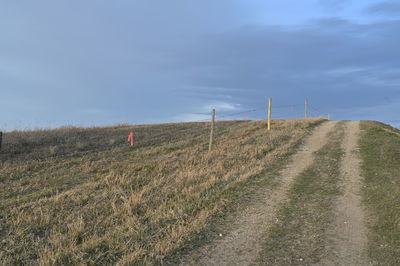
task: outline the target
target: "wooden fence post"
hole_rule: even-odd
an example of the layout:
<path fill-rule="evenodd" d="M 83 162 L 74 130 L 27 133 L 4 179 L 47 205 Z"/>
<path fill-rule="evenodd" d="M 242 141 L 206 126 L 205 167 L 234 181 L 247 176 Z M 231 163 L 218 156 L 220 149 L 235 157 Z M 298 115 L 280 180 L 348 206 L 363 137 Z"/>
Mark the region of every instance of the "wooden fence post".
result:
<path fill-rule="evenodd" d="M 268 118 L 267 127 L 268 131 L 271 130 L 271 120 L 272 104 L 272 98 L 269 98 L 268 101 Z"/>
<path fill-rule="evenodd" d="M 305 102 L 305 117 L 307 120 L 308 116 L 308 100 L 306 97 Z"/>
<path fill-rule="evenodd" d="M 1 150 L 2 144 L 2 140 L 3 132 L 0 131 L 0 152 Z"/>
<path fill-rule="evenodd" d="M 210 137 L 209 148 L 209 152 L 210 152 L 212 148 L 213 138 L 214 131 L 215 117 L 215 109 L 213 109 L 212 112 L 212 117 L 211 130 Z"/>
<path fill-rule="evenodd" d="M 328 113 L 328 120 L 331 120 L 331 115 L 332 114 Z"/>

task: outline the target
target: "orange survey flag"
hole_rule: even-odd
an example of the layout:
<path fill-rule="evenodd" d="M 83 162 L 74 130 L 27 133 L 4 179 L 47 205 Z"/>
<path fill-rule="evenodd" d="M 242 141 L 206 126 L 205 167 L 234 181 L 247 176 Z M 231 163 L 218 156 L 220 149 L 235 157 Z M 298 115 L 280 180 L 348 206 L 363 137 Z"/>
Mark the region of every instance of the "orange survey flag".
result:
<path fill-rule="evenodd" d="M 130 144 L 133 145 L 135 141 L 134 140 L 133 132 L 130 132 L 129 136 L 128 137 L 128 142 L 132 143 Z"/>

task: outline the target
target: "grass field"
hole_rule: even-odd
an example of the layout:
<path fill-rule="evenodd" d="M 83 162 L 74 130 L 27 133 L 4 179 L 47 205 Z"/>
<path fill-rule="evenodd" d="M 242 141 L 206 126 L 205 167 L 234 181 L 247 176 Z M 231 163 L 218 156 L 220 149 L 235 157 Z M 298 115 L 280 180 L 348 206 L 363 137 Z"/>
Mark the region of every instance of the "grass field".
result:
<path fill-rule="evenodd" d="M 369 213 L 369 243 L 368 248 L 369 256 L 381 265 L 400 265 L 400 163 L 400 131 L 382 123 L 369 121 L 362 122 L 362 136 L 360 146 L 363 162 L 362 166 L 364 179 L 363 186 L 363 194 L 364 202 L 368 209 Z"/>
<path fill-rule="evenodd" d="M 235 191 L 257 178 L 273 164 L 285 164 L 285 156 L 296 147 L 312 128 L 323 120 L 276 120 L 273 125 L 273 131 L 267 132 L 265 122 L 255 121 L 217 122 L 214 150 L 208 154 L 208 141 L 209 123 L 191 123 L 138 126 L 133 129 L 139 144 L 134 147 L 122 146 L 132 126 L 84 129 L 69 128 L 47 131 L 25 132 L 12 132 L 5 135 L 4 149 L 1 153 L 0 186 L 0 252 L 1 264 L 7 265 L 24 264 L 156 264 L 161 263 L 196 239 L 210 224 L 213 218 L 222 213 L 235 197 Z M 82 153 L 63 156 L 77 151 Z M 48 160 L 30 161 L 43 158 Z"/>
<path fill-rule="evenodd" d="M 126 144 L 127 137 L 130 131 L 134 131 L 135 142 L 141 146 L 148 146 L 164 144 L 166 142 L 173 141 L 188 136 L 194 140 L 207 134 L 209 130 L 209 123 L 172 123 L 170 124 L 148 125 L 140 125 L 136 126 L 124 125 L 105 127 L 81 128 L 67 127 L 51 130 L 40 129 L 32 131 L 14 131 L 5 133 L 3 137 L 3 146 L 0 155 L 0 163 L 5 164 L 15 162 L 23 162 L 27 160 L 41 159 L 63 155 L 108 150 L 114 147 L 120 147 Z M 223 133 L 226 126 L 229 126 L 233 122 L 225 122 L 220 124 L 221 128 L 220 133 Z"/>

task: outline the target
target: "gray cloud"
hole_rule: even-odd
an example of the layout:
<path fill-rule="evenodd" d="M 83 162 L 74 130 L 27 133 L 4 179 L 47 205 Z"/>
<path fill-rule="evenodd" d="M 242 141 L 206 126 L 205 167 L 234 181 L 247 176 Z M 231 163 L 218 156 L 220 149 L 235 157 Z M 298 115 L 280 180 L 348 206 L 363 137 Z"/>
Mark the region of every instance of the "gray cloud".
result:
<path fill-rule="evenodd" d="M 319 0 L 318 2 L 321 7 L 328 11 L 333 11 L 342 10 L 345 6 L 351 2 L 351 0 Z"/>
<path fill-rule="evenodd" d="M 174 70 L 175 57 L 180 47 L 199 34 L 211 30 L 223 30 L 236 24 L 237 18 L 235 5 L 229 5 L 227 0 L 190 3 L 182 0 L 164 2 L 154 1 L 126 1 L 122 0 L 117 3 L 102 0 L 80 2 L 43 0 L 39 4 L 19 1 L 2 3 L 0 10 L 0 78 L 2 82 L 0 111 L 3 113 L 12 110 L 11 115 L 2 119 L 1 123 L 11 124 L 18 120 L 24 121 L 30 126 L 29 121 L 48 120 L 57 122 L 46 123 L 55 126 L 68 121 L 81 121 L 92 124 L 119 121 L 148 121 L 156 117 L 161 122 L 178 111 L 170 107 L 177 100 L 182 102 L 179 107 L 184 110 L 190 104 L 174 93 L 175 89 L 182 87 L 179 73 Z M 102 110 L 104 115 L 98 115 L 84 110 Z M 157 107 L 165 109 L 161 115 Z"/>
<path fill-rule="evenodd" d="M 397 1 L 385 1 L 368 7 L 366 11 L 370 14 L 377 15 L 385 15 L 394 16 L 392 15 L 399 16 L 400 14 L 400 3 Z"/>
<path fill-rule="evenodd" d="M 306 27 L 295 29 L 272 27 L 249 27 L 223 34 L 210 36 L 198 46 L 190 48 L 182 58 L 187 59 L 180 64 L 187 66 L 181 70 L 190 76 L 188 82 L 204 91 L 204 97 L 210 97 L 217 87 L 231 88 L 230 93 L 236 101 L 249 99 L 248 105 L 255 104 L 261 98 L 263 102 L 267 96 L 271 95 L 290 103 L 299 102 L 306 96 L 313 97 L 319 107 L 340 108 L 378 104 L 384 100 L 383 94 L 392 97 L 400 97 L 399 87 L 400 79 L 396 75 L 400 68 L 400 64 L 397 59 L 400 55 L 398 48 L 400 38 L 396 34 L 400 29 L 400 21 L 361 25 L 340 19 L 333 18 L 314 22 Z"/>
<path fill-rule="evenodd" d="M 158 7 L 143 1 L 123 1 L 118 6 L 107 1 L 83 2 L 78 7 L 66 2 L 60 6 L 52 1 L 47 2 L 48 12 L 43 12 L 43 6 L 22 7 L 15 4 L 0 10 L 0 73 L 2 96 L 0 100 L 0 112 L 13 114 L 6 123 L 17 121 L 57 121 L 56 125 L 70 121 L 94 124 L 124 121 L 137 122 L 154 122 L 167 121 L 175 118 L 204 117 L 190 114 L 202 113 L 214 105 L 227 112 L 264 107 L 267 97 L 274 97 L 274 103 L 278 105 L 301 104 L 306 96 L 314 106 L 324 112 L 336 113 L 336 118 L 367 118 L 373 107 L 380 108 L 382 117 L 390 117 L 393 113 L 386 113 L 384 106 L 390 97 L 392 106 L 400 102 L 399 77 L 400 71 L 399 52 L 400 38 L 400 20 L 360 24 L 336 16 L 312 21 L 305 25 L 283 26 L 258 25 L 239 23 L 244 15 L 228 0 L 195 4 L 184 0 L 171 3 L 158 2 Z"/>

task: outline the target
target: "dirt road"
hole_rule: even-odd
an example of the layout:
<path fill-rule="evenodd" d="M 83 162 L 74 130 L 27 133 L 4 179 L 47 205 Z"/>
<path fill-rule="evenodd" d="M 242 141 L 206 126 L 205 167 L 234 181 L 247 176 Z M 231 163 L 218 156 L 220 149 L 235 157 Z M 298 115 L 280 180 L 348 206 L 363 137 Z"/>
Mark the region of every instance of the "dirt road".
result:
<path fill-rule="evenodd" d="M 312 164 L 313 160 L 313 153 L 322 148 L 327 141 L 327 135 L 335 126 L 336 122 L 325 122 L 314 130 L 313 134 L 306 138 L 302 147 L 293 157 L 291 162 L 281 173 L 279 177 L 280 185 L 274 189 L 263 189 L 257 193 L 254 197 L 253 203 L 243 211 L 228 218 L 231 222 L 231 226 L 227 232 L 222 232 L 222 237 L 210 244 L 203 247 L 184 258 L 181 265 L 249 265 L 254 264 L 262 247 L 261 244 L 264 237 L 263 232 L 267 232 L 270 227 L 276 222 L 276 214 L 278 209 L 287 199 L 287 193 L 295 177 Z"/>
<path fill-rule="evenodd" d="M 367 243 L 367 230 L 364 224 L 364 211 L 361 205 L 360 188 L 361 190 L 360 161 L 358 154 L 359 126 L 359 122 L 346 122 L 346 133 L 345 138 L 342 144 L 345 155 L 341 165 L 342 179 L 342 187 L 343 193 L 336 202 L 335 211 L 335 221 L 332 227 L 328 232 L 329 254 L 331 254 L 320 264 L 324 265 L 371 265 L 365 253 L 365 246 Z"/>

